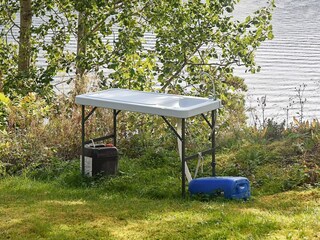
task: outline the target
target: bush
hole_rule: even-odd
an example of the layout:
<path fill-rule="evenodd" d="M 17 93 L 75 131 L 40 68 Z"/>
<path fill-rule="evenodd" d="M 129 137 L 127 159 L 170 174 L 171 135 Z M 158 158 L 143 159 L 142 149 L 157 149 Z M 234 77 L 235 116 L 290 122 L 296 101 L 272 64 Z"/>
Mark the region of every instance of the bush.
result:
<path fill-rule="evenodd" d="M 8 106 L 10 102 L 10 99 L 2 93 L 0 91 L 0 129 L 4 130 L 7 125 L 8 113 Z"/>
<path fill-rule="evenodd" d="M 24 168 L 31 165 L 37 165 L 46 164 L 54 158 L 62 160 L 68 160 L 78 158 L 80 154 L 81 142 L 81 111 L 80 107 L 75 105 L 70 99 L 56 99 L 56 105 L 48 105 L 45 100 L 33 93 L 23 97 L 18 97 L 9 103 L 6 110 L 8 115 L 5 129 L 0 131 L 0 155 L 2 163 L 13 164 L 9 170 L 10 174 L 19 172 Z M 107 128 L 105 122 L 110 122 L 110 113 L 101 111 L 97 111 L 97 118 L 90 119 L 86 125 L 86 132 L 89 137 L 94 137 L 101 134 Z"/>
<path fill-rule="evenodd" d="M 269 140 L 276 140 L 281 138 L 282 137 L 285 130 L 285 121 L 284 121 L 280 123 L 275 122 L 273 119 L 267 119 L 267 122 L 265 130 L 265 138 Z"/>

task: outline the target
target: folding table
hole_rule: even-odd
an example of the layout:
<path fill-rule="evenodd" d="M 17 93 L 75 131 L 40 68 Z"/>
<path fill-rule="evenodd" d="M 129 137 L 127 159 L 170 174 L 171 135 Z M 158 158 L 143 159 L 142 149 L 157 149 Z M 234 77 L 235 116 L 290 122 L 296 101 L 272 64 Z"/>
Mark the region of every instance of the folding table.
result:
<path fill-rule="evenodd" d="M 84 145 L 92 141 L 85 141 L 85 123 L 98 107 L 113 109 L 113 133 L 109 135 L 93 139 L 93 141 L 100 141 L 112 138 L 115 146 L 117 145 L 117 116 L 120 111 L 130 111 L 161 116 L 166 123 L 176 136 L 178 140 L 179 152 L 182 165 L 182 196 L 185 197 L 186 179 L 190 180 L 191 176 L 187 165 L 187 161 L 198 157 L 198 153 L 191 156 L 186 156 L 185 150 L 186 142 L 186 119 L 197 115 L 201 115 L 209 126 L 211 130 L 211 148 L 200 152 L 201 155 L 212 154 L 212 175 L 215 176 L 215 130 L 216 110 L 222 107 L 220 100 L 216 99 L 204 98 L 188 96 L 169 94 L 139 91 L 123 89 L 110 89 L 106 90 L 84 94 L 76 96 L 75 103 L 82 105 L 82 119 L 81 123 L 82 127 L 82 174 L 84 174 Z M 177 129 L 168 121 L 167 117 L 173 117 L 179 119 Z M 211 123 L 203 113 L 211 111 Z M 91 106 L 93 107 L 87 115 L 85 113 L 85 106 Z"/>

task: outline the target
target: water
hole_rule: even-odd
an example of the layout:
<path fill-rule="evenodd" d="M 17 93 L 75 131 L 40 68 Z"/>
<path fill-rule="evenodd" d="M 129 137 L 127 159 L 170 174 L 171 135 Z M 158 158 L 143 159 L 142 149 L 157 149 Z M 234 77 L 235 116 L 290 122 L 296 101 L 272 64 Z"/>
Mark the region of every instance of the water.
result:
<path fill-rule="evenodd" d="M 302 89 L 302 84 L 306 84 L 305 90 L 303 96 L 306 100 L 303 111 L 304 119 L 312 119 L 320 117 L 320 100 L 319 96 L 320 72 L 320 0 L 278 0 L 276 3 L 276 8 L 273 14 L 273 25 L 275 38 L 271 41 L 264 42 L 257 52 L 256 57 L 257 64 L 262 67 L 261 72 L 256 74 L 244 73 L 244 69 L 237 69 L 236 73 L 245 79 L 249 89 L 248 94 L 247 107 L 251 106 L 257 108 L 260 119 L 262 110 L 257 103 L 257 99 L 265 95 L 267 96 L 265 116 L 271 118 L 281 121 L 287 118 L 286 109 L 289 106 L 289 120 L 293 117 L 298 117 L 300 110 L 300 104 L 298 104 L 298 88 Z M 255 10 L 257 6 L 261 5 L 262 0 L 242 0 L 237 9 L 236 14 L 243 16 Z"/>
<path fill-rule="evenodd" d="M 257 99 L 266 96 L 266 102 L 265 117 L 272 118 L 278 121 L 282 121 L 288 117 L 292 122 L 292 117 L 299 117 L 298 113 L 301 105 L 297 104 L 298 98 L 297 90 L 302 84 L 306 84 L 305 90 L 302 97 L 307 100 L 303 106 L 304 119 L 312 119 L 320 117 L 320 100 L 319 96 L 320 76 L 320 0 L 278 0 L 276 3 L 277 6 L 273 14 L 274 39 L 263 43 L 256 54 L 256 63 L 261 66 L 261 72 L 255 74 L 245 73 L 245 69 L 236 69 L 236 74 L 244 78 L 249 90 L 247 96 L 247 107 L 256 109 L 255 112 L 249 111 L 247 116 L 252 116 L 257 115 L 261 121 L 262 109 L 258 106 Z M 235 14 L 236 18 L 243 18 L 263 5 L 265 1 L 261 0 L 242 0 L 236 9 Z M 152 48 L 155 43 L 155 37 L 149 32 L 146 36 L 146 48 Z M 76 50 L 76 43 L 75 39 L 71 39 L 68 49 L 72 51 Z M 67 79 L 70 77 L 60 73 L 54 84 Z M 58 90 L 69 89 L 64 85 L 58 85 Z M 40 58 L 39 65 L 46 65 L 45 60 Z M 35 25 L 39 24 L 40 19 L 35 19 Z M 251 117 L 251 123 L 254 119 Z M 109 38 L 112 40 L 113 36 Z"/>

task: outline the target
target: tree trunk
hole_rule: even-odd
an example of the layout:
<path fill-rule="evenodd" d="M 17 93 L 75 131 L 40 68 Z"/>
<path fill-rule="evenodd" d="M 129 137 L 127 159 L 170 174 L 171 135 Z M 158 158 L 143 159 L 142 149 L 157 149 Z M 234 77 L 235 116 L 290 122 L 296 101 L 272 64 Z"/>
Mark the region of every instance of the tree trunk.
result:
<path fill-rule="evenodd" d="M 20 0 L 20 28 L 19 49 L 18 70 L 20 74 L 28 74 L 31 60 L 31 37 L 32 15 L 32 0 Z"/>
<path fill-rule="evenodd" d="M 76 74 L 80 76 L 80 78 L 82 77 L 85 71 L 85 70 L 81 63 L 82 58 L 85 56 L 86 52 L 86 42 L 84 39 L 87 31 L 87 27 L 85 23 L 86 19 L 85 13 L 83 12 L 79 12 L 78 15 L 78 20 L 77 45 L 77 54 L 78 62 L 76 68 Z"/>
<path fill-rule="evenodd" d="M 84 73 L 85 75 L 85 69 L 83 65 L 82 61 L 86 54 L 86 44 L 85 37 L 87 33 L 87 28 L 88 28 L 85 23 L 86 19 L 86 16 L 84 11 L 79 11 L 78 16 L 78 21 L 77 42 L 77 50 L 76 71 L 75 92 L 78 94 L 85 92 L 86 88 L 86 83 Z"/>

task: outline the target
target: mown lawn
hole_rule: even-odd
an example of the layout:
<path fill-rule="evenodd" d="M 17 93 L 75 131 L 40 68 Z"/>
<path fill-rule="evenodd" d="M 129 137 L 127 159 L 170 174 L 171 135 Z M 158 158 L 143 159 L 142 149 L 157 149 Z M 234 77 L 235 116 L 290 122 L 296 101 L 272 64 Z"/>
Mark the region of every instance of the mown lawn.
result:
<path fill-rule="evenodd" d="M 97 186 L 89 187 L 71 187 L 60 185 L 55 182 L 34 180 L 22 177 L 7 177 L 0 180 L 0 239 L 157 239 L 320 239 L 320 189 L 314 189 L 299 191 L 290 191 L 273 195 L 255 196 L 247 202 L 239 201 L 230 201 L 220 198 L 209 201 L 183 200 L 178 197 L 152 199 L 133 194 L 112 191 L 108 192 L 105 188 Z"/>

